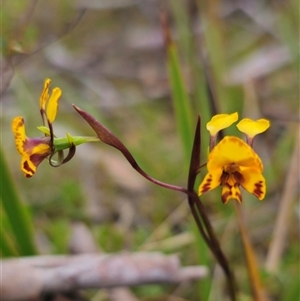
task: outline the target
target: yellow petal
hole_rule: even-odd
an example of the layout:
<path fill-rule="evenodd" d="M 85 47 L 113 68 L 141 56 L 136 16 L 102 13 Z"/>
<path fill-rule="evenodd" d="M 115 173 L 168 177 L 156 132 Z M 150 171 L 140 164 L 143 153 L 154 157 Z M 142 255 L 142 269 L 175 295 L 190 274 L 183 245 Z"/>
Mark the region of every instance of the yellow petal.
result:
<path fill-rule="evenodd" d="M 51 80 L 50 79 L 46 79 L 44 83 L 44 87 L 42 93 L 40 97 L 40 108 L 41 110 L 45 110 L 47 101 L 48 101 L 49 97 L 49 89 L 51 82 Z"/>
<path fill-rule="evenodd" d="M 26 177 L 32 177 L 35 173 L 38 166 L 50 153 L 51 155 L 51 148 L 49 144 L 45 143 L 40 143 L 35 146 L 29 149 L 25 152 L 22 154 L 21 167 L 21 168 L 24 173 Z"/>
<path fill-rule="evenodd" d="M 46 114 L 49 123 L 52 123 L 55 119 L 57 114 L 58 106 L 58 102 L 62 92 L 59 88 L 54 88 L 52 92 L 51 96 L 48 102 Z"/>
<path fill-rule="evenodd" d="M 261 173 L 257 171 L 250 168 L 242 171 L 242 179 L 240 183 L 242 187 L 252 194 L 254 194 L 259 200 L 263 200 L 265 196 L 266 192 L 266 186 L 265 179 Z"/>
<path fill-rule="evenodd" d="M 222 201 L 225 205 L 230 199 L 234 199 L 236 200 L 240 203 L 242 203 L 242 196 L 237 182 L 235 182 L 234 185 L 231 185 L 227 183 L 224 183 L 222 186 Z"/>
<path fill-rule="evenodd" d="M 34 163 L 30 160 L 29 156 L 24 156 L 23 154 L 21 164 L 21 169 L 26 177 L 32 177 L 35 173 L 37 168 L 38 167 L 34 165 Z"/>
<path fill-rule="evenodd" d="M 51 149 L 50 145 L 45 143 L 40 143 L 42 144 L 39 144 L 32 148 L 31 153 L 30 151 L 31 155 L 49 155 L 51 153 Z"/>
<path fill-rule="evenodd" d="M 256 135 L 261 133 L 265 131 L 270 127 L 270 123 L 269 120 L 264 119 L 254 120 L 246 118 L 244 118 L 237 124 L 237 128 L 242 132 L 246 134 L 248 137 L 252 138 Z"/>
<path fill-rule="evenodd" d="M 236 137 L 232 136 L 225 136 L 215 147 L 209 155 L 208 159 L 207 168 L 210 173 L 213 173 L 215 170 L 222 169 L 226 166 L 234 163 L 242 169 L 247 168 L 251 168 L 258 171 L 262 173 L 263 167 L 262 163 L 259 157 L 254 151 L 251 147 L 242 140 Z"/>
<path fill-rule="evenodd" d="M 26 140 L 26 136 L 25 129 L 24 120 L 21 116 L 14 118 L 12 124 L 12 130 L 14 134 L 15 140 L 15 144 L 18 151 L 21 155 L 24 153 L 24 144 Z"/>
<path fill-rule="evenodd" d="M 238 120 L 238 114 L 236 111 L 235 113 L 229 114 L 220 114 L 213 116 L 211 120 L 207 123 L 206 127 L 209 132 L 210 132 L 211 136 L 214 136 L 221 130 L 228 127 Z"/>
<path fill-rule="evenodd" d="M 215 170 L 214 173 L 208 173 L 200 185 L 198 191 L 198 195 L 202 195 L 204 193 L 213 189 L 217 187 L 221 184 L 221 181 L 222 169 L 218 169 L 220 170 Z"/>

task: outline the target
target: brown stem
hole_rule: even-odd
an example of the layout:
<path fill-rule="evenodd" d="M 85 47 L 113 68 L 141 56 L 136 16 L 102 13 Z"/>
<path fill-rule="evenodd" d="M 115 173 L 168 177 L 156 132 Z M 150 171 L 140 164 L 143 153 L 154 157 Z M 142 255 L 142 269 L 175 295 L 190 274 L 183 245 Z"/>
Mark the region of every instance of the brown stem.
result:
<path fill-rule="evenodd" d="M 236 301 L 235 294 L 235 287 L 233 277 L 229 267 L 228 262 L 221 249 L 203 205 L 200 201 L 194 189 L 195 181 L 199 170 L 200 162 L 200 151 L 201 147 L 200 142 L 200 115 L 198 118 L 195 134 L 187 185 L 187 189 L 178 186 L 165 183 L 155 179 L 142 170 L 130 152 L 120 140 L 107 128 L 92 116 L 88 113 L 73 105 L 74 109 L 85 119 L 94 130 L 101 141 L 119 150 L 124 156 L 133 168 L 144 177 L 153 183 L 165 188 L 185 193 L 188 197 L 190 208 L 200 233 L 224 271 L 227 279 L 230 297 L 232 301 Z"/>
<path fill-rule="evenodd" d="M 115 148 L 121 152 L 133 168 L 144 177 L 151 182 L 159 186 L 169 189 L 185 193 L 185 194 L 189 194 L 188 190 L 182 187 L 165 183 L 161 181 L 155 179 L 142 170 L 130 152 L 122 142 L 107 128 L 92 116 L 86 112 L 77 107 L 78 106 L 73 105 L 74 109 L 80 114 L 93 129 L 96 133 L 99 138 L 102 142 L 111 146 Z"/>
<path fill-rule="evenodd" d="M 226 277 L 229 293 L 230 296 L 232 301 L 236 301 L 236 286 L 233 273 L 232 272 L 229 265 L 228 261 L 226 257 L 221 249 L 219 242 L 212 227 L 205 209 L 200 199 L 197 196 L 197 199 L 195 198 L 196 207 L 198 212 L 202 219 L 207 233 L 209 238 L 210 244 L 208 244 L 211 250 L 218 262 L 222 268 Z"/>
<path fill-rule="evenodd" d="M 255 255 L 248 235 L 245 227 L 243 221 L 242 213 L 239 205 L 236 201 L 235 203 L 235 210 L 236 210 L 239 229 L 241 236 L 243 246 L 244 254 L 246 259 L 247 267 L 250 283 L 253 300 L 258 301 L 266 301 L 261 284 L 258 270 Z"/>
<path fill-rule="evenodd" d="M 194 218 L 197 226 L 202 236 L 206 243 L 209 247 L 211 250 L 212 248 L 212 244 L 210 238 L 207 233 L 205 228 L 203 226 L 196 207 L 195 206 L 195 201 L 189 197 L 188 200 L 191 211 Z"/>
<path fill-rule="evenodd" d="M 192 150 L 189 173 L 187 186 L 189 193 L 189 204 L 194 218 L 197 224 L 199 230 L 201 234 L 205 240 L 208 246 L 218 262 L 221 266 L 225 274 L 227 281 L 230 296 L 232 301 L 236 300 L 235 294 L 236 290 L 234 279 L 233 275 L 231 271 L 227 260 L 225 256 L 220 247 L 220 245 L 212 227 L 207 214 L 205 208 L 194 190 L 195 181 L 198 173 L 201 166 L 200 157 L 201 145 L 200 116 L 198 116 L 193 145 Z"/>

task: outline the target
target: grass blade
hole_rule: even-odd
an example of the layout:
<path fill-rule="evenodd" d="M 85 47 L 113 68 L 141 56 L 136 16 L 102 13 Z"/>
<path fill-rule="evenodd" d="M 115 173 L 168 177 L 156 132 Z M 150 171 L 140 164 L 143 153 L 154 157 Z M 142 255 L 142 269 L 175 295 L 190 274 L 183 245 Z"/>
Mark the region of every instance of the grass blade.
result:
<path fill-rule="evenodd" d="M 186 166 L 189 162 L 190 158 L 190 154 L 193 141 L 193 136 L 192 119 L 191 121 L 192 113 L 191 102 L 188 96 L 181 71 L 179 58 L 176 46 L 175 45 L 172 40 L 166 15 L 165 12 L 162 12 L 161 17 L 161 21 L 165 44 L 167 56 L 167 68 L 171 91 L 175 114 L 176 122 L 179 133 L 182 143 L 185 158 Z"/>
<path fill-rule="evenodd" d="M 176 121 L 178 129 L 181 139 L 186 160 L 188 162 L 190 155 L 191 150 L 193 133 L 192 129 L 192 125 L 191 121 L 192 111 L 189 98 L 186 91 L 181 72 L 179 64 L 179 60 L 177 50 L 174 44 L 169 44 L 167 47 L 168 58 L 167 60 L 168 72 L 172 94 L 173 101 L 175 113 Z"/>
<path fill-rule="evenodd" d="M 1 202 L 4 209 L 7 215 L 12 230 L 19 249 L 20 255 L 31 255 L 36 254 L 36 250 L 34 242 L 33 233 L 33 229 L 30 218 L 29 214 L 24 205 L 21 201 L 18 194 L 14 184 L 13 180 L 6 163 L 2 149 L 0 147 L 0 171 L 1 169 L 0 180 Z"/>

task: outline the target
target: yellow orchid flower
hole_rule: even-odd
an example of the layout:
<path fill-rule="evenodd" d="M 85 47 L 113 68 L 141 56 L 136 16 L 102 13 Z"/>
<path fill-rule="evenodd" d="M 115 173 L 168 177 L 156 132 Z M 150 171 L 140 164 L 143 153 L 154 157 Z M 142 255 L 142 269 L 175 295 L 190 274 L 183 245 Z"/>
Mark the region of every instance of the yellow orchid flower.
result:
<path fill-rule="evenodd" d="M 233 136 L 226 136 L 216 145 L 209 155 L 207 165 L 208 172 L 201 184 L 200 183 L 198 194 L 200 195 L 221 185 L 222 187 L 222 201 L 225 205 L 230 199 L 235 199 L 242 204 L 242 197 L 239 186 L 241 186 L 249 192 L 256 196 L 260 200 L 264 199 L 266 192 L 266 187 L 265 180 L 262 174 L 263 169 L 263 165 L 259 157 L 250 146 L 240 139 Z"/>
<path fill-rule="evenodd" d="M 44 137 L 30 138 L 26 136 L 24 120 L 21 116 L 14 118 L 12 124 L 12 130 L 14 134 L 16 147 L 22 157 L 21 164 L 21 169 L 24 173 L 26 177 L 30 177 L 34 175 L 39 164 L 50 155 L 52 156 L 56 151 L 53 145 L 54 136 L 52 127 L 52 123 L 56 118 L 58 107 L 58 102 L 62 93 L 59 88 L 54 88 L 50 97 L 49 96 L 49 89 L 51 81 L 50 79 L 45 79 L 44 87 L 40 99 L 40 111 L 43 120 L 43 124 L 47 123 L 49 128 L 48 132 Z"/>
<path fill-rule="evenodd" d="M 43 90 L 40 97 L 40 111 L 44 125 L 37 128 L 44 134 L 44 137 L 39 137 L 31 138 L 26 136 L 24 119 L 20 116 L 14 118 L 12 124 L 12 130 L 14 134 L 16 147 L 22 157 L 21 162 L 21 169 L 26 177 L 32 177 L 35 173 L 39 164 L 46 158 L 48 157 L 51 166 L 56 167 L 68 162 L 74 155 L 77 146 L 83 143 L 99 141 L 99 138 L 94 137 L 70 136 L 68 133 L 66 138 L 57 138 L 54 136 L 52 124 L 56 117 L 58 109 L 58 103 L 62 93 L 59 87 L 52 90 L 51 96 L 49 96 L 49 90 L 51 82 L 50 78 L 45 80 L 45 81 Z M 58 162 L 51 159 L 58 152 Z M 66 157 L 64 157 L 63 150 L 68 149 L 69 151 Z"/>
<path fill-rule="evenodd" d="M 43 121 L 43 126 L 37 127 L 44 135 L 44 137 L 39 137 L 31 138 L 26 136 L 24 119 L 20 116 L 14 118 L 12 124 L 12 130 L 14 134 L 16 147 L 22 157 L 21 162 L 21 169 L 26 177 L 32 177 L 35 173 L 38 166 L 45 158 L 49 157 L 49 161 L 50 165 L 56 167 L 69 161 L 75 155 L 75 146 L 79 145 L 86 142 L 99 141 L 99 138 L 89 137 L 72 137 L 68 134 L 66 138 L 57 138 L 54 136 L 52 124 L 56 117 L 57 113 L 59 100 L 62 93 L 58 87 L 53 89 L 50 98 L 49 95 L 49 91 L 51 80 L 46 78 L 40 100 L 40 111 Z M 52 160 L 53 155 L 58 153 L 59 162 Z M 68 154 L 64 159 L 63 150 L 66 149 L 70 149 Z M 45 126 L 46 123 L 48 127 Z"/>

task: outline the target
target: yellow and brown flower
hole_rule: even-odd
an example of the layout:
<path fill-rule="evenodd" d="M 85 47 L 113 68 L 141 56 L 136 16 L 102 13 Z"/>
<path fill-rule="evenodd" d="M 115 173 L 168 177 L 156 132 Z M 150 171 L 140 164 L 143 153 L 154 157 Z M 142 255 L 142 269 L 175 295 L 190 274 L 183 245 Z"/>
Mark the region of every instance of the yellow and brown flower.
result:
<path fill-rule="evenodd" d="M 266 187 L 265 180 L 262 174 L 263 169 L 263 165 L 259 157 L 250 146 L 240 139 L 233 136 L 226 136 L 216 145 L 209 155 L 207 165 L 208 172 L 201 184 L 200 184 L 198 193 L 200 195 L 221 185 L 222 187 L 222 202 L 226 203 L 231 199 L 235 199 L 241 203 L 242 201 L 242 195 L 239 187 L 241 186 L 249 192 L 256 196 L 260 200 L 264 199 L 266 192 Z"/>
<path fill-rule="evenodd" d="M 20 116 L 14 118 L 12 124 L 12 130 L 14 134 L 16 147 L 22 157 L 21 162 L 21 169 L 26 177 L 32 177 L 35 173 L 38 166 L 45 158 L 49 157 L 49 161 L 52 166 L 58 166 L 61 164 L 65 163 L 71 159 L 75 153 L 75 146 L 72 137 L 68 136 L 67 138 L 60 138 L 56 139 L 54 136 L 52 124 L 56 117 L 58 108 L 58 102 L 62 93 L 59 88 L 54 88 L 49 98 L 49 89 L 51 81 L 50 79 L 45 79 L 44 87 L 40 99 L 40 111 L 43 121 L 43 125 L 47 124 L 48 127 L 39 127 L 44 134 L 44 137 L 39 137 L 31 138 L 26 136 L 24 119 Z M 60 162 L 55 162 L 51 160 L 52 156 L 57 152 L 59 153 Z M 69 149 L 69 153 L 67 157 L 63 159 L 63 149 Z M 57 148 L 54 142 L 55 138 L 60 148 Z"/>
<path fill-rule="evenodd" d="M 211 120 L 207 123 L 207 129 L 210 133 L 210 152 L 208 156 L 207 166 L 208 172 L 201 184 L 200 184 L 198 193 L 200 195 L 221 185 L 222 187 L 222 202 L 226 203 L 231 199 L 235 199 L 241 203 L 242 201 L 240 186 L 257 197 L 260 201 L 264 198 L 266 193 L 266 187 L 265 180 L 262 174 L 263 169 L 263 165 L 259 157 L 252 148 L 254 136 L 267 130 L 271 123 L 265 119 L 260 119 L 256 121 L 246 118 L 242 119 L 237 125 L 237 128 L 246 135 L 246 143 L 242 140 L 233 136 L 226 136 L 217 144 L 217 135 L 219 131 L 228 127 L 238 120 L 238 113 L 232 114 L 220 114 L 213 116 Z"/>
<path fill-rule="evenodd" d="M 51 145 L 51 141 L 50 137 L 30 138 L 26 136 L 24 120 L 21 116 L 14 118 L 12 125 L 12 129 L 14 133 L 15 137 L 15 141 L 16 147 L 18 151 L 22 157 L 21 162 L 21 168 L 24 173 L 26 177 L 30 177 L 34 175 L 39 164 L 52 153 Z"/>

